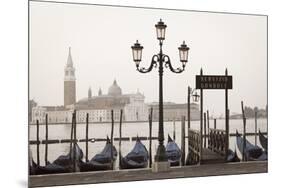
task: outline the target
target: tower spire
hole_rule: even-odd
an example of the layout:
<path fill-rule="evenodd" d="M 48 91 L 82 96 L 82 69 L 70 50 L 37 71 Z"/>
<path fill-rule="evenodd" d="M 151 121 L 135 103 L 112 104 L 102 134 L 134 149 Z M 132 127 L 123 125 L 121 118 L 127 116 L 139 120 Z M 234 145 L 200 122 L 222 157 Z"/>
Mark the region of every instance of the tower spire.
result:
<path fill-rule="evenodd" d="M 73 67 L 73 63 L 71 53 L 71 47 L 69 47 L 69 50 L 67 62 L 67 67 Z"/>

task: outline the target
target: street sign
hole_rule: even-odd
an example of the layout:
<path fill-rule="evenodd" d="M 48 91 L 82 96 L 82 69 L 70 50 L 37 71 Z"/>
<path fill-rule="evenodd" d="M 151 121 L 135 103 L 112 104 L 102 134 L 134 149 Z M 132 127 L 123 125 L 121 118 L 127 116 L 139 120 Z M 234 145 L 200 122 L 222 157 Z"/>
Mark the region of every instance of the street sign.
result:
<path fill-rule="evenodd" d="M 232 76 L 220 75 L 196 75 L 196 89 L 232 89 Z"/>

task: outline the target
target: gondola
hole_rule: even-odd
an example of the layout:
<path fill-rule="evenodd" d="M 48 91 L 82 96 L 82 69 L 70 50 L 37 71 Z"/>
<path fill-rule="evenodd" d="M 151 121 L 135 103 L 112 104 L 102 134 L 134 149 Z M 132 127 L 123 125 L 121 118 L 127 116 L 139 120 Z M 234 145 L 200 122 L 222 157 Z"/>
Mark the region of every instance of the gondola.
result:
<path fill-rule="evenodd" d="M 68 154 L 59 156 L 53 163 L 54 165 L 58 165 L 64 167 L 68 172 L 72 172 L 78 170 L 75 168 L 79 167 L 79 166 L 82 161 L 83 156 L 83 152 L 82 150 L 76 142 L 73 143 L 73 140 L 77 141 L 76 136 L 76 111 L 74 111 L 72 118 L 72 122 L 70 140 L 70 149 Z M 76 163 L 75 167 L 74 165 L 74 160 Z"/>
<path fill-rule="evenodd" d="M 181 151 L 177 144 L 175 142 L 170 136 L 169 134 L 168 137 L 168 142 L 166 146 L 166 152 L 168 159 L 169 163 L 170 161 L 170 166 L 179 166 L 181 157 Z"/>
<path fill-rule="evenodd" d="M 70 148 L 68 154 L 59 156 L 55 161 L 54 159 L 53 165 L 57 165 L 61 166 L 66 169 L 67 172 L 75 172 L 79 166 L 82 160 L 83 156 L 83 152 L 81 148 L 79 146 L 76 141 L 77 140 L 76 135 L 76 111 L 73 112 L 72 117 L 71 133 L 70 138 Z M 75 165 L 74 163 L 75 161 Z"/>
<path fill-rule="evenodd" d="M 124 157 L 121 156 L 120 163 L 120 169 L 131 169 L 142 168 L 146 168 L 148 165 L 148 161 L 149 157 L 148 152 L 146 148 L 142 143 L 139 137 L 137 136 L 136 142 L 134 148 Z"/>
<path fill-rule="evenodd" d="M 268 148 L 268 138 L 263 135 L 259 129 L 259 138 L 261 146 L 263 147 L 266 152 L 267 152 Z"/>
<path fill-rule="evenodd" d="M 33 159 L 32 160 L 30 163 L 29 170 L 29 174 L 32 175 L 36 175 L 36 170 L 37 166 Z"/>
<path fill-rule="evenodd" d="M 252 161 L 267 160 L 267 154 L 259 147 L 252 144 L 246 139 L 245 150 L 245 160 L 248 161 Z M 237 131 L 236 132 L 236 139 L 238 148 L 241 154 L 243 154 L 243 139 Z"/>
<path fill-rule="evenodd" d="M 230 149 L 229 148 L 228 153 L 227 162 L 240 162 L 240 160 L 238 156 L 237 155 L 236 148 L 234 152 Z"/>
<path fill-rule="evenodd" d="M 45 157 L 45 161 L 46 165 L 44 166 L 40 166 L 40 165 L 35 163 L 31 157 L 31 164 L 32 162 L 30 169 L 30 174 L 34 175 L 51 174 L 63 173 L 68 172 L 68 170 L 62 166 L 55 164 L 51 164 L 48 160 L 48 125 L 46 120 L 46 135 L 45 152 L 46 152 Z M 39 153 L 40 152 L 37 152 L 38 156 L 38 160 L 40 158 Z M 37 127 L 38 129 L 37 133 L 38 131 L 39 133 L 39 123 Z M 37 142 L 39 142 L 39 137 L 37 137 Z M 48 119 L 47 116 L 46 114 L 46 119 Z M 38 162 L 39 164 L 39 161 Z"/>
<path fill-rule="evenodd" d="M 114 162 L 116 161 L 117 155 L 117 151 L 114 145 L 113 147 L 110 140 L 107 136 L 106 146 L 105 144 L 105 146 L 101 153 L 95 155 L 91 160 L 87 162 L 83 162 L 81 161 L 79 165 L 80 165 L 80 170 L 81 172 L 92 171 L 108 170 L 112 170 L 113 168 Z M 112 158 L 111 155 L 111 150 L 112 152 Z"/>
<path fill-rule="evenodd" d="M 29 171 L 30 173 L 30 175 L 39 175 L 48 174 L 63 173 L 67 172 L 64 168 L 58 165 L 53 165 L 48 161 L 46 166 L 41 166 L 34 162 L 33 158 L 32 160 Z"/>
<path fill-rule="evenodd" d="M 38 165 L 33 161 L 32 162 L 32 166 L 30 168 L 30 175 L 36 175 L 51 174 L 64 173 L 69 172 L 66 169 L 61 166 L 53 164 L 52 164 L 49 162 L 48 161 L 46 166 L 42 166 Z"/>
<path fill-rule="evenodd" d="M 105 144 L 105 146 L 101 153 L 95 155 L 89 162 L 94 165 L 94 170 L 112 170 L 113 168 L 114 162 L 116 161 L 117 155 L 117 151 L 114 145 L 113 147 L 110 140 L 107 136 L 106 146 Z"/>
<path fill-rule="evenodd" d="M 35 175 L 36 173 L 36 164 L 33 159 L 31 150 L 30 149 L 29 147 L 29 174 L 31 175 Z"/>
<path fill-rule="evenodd" d="M 75 153 L 75 158 L 77 162 L 78 167 L 79 166 L 82 160 L 83 156 L 83 152 L 82 150 L 77 143 L 74 143 L 74 144 L 71 150 L 67 155 L 62 155 L 57 158 L 53 163 L 54 165 L 58 165 L 64 167 L 68 172 L 72 172 L 73 170 L 73 163 L 74 155 Z"/>
<path fill-rule="evenodd" d="M 69 172 L 68 169 L 65 168 L 65 167 L 51 163 L 48 161 L 46 166 L 36 166 L 36 175 L 46 174 L 50 174 L 65 173 Z"/>

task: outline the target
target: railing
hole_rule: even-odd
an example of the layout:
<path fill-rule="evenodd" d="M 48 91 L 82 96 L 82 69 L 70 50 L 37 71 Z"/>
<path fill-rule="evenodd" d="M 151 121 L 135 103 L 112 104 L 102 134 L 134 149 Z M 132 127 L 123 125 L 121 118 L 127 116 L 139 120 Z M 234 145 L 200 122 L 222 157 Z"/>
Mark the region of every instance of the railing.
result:
<path fill-rule="evenodd" d="M 210 128 L 209 131 L 208 144 L 208 148 L 213 151 L 222 155 L 226 155 L 227 151 L 227 141 L 226 132 L 225 130 L 215 129 Z"/>
<path fill-rule="evenodd" d="M 191 164 L 190 165 L 194 164 L 198 164 L 200 162 L 201 156 L 201 136 L 200 132 L 195 130 L 189 129 L 188 130 L 188 138 L 189 136 L 188 143 L 188 155 L 187 164 Z"/>

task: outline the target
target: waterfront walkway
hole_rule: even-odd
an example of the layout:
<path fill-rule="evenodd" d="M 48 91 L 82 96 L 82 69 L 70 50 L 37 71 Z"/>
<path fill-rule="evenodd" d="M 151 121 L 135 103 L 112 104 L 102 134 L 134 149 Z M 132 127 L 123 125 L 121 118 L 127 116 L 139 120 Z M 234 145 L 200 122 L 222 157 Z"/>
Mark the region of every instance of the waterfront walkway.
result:
<path fill-rule="evenodd" d="M 98 183 L 113 182 L 128 181 L 145 180 L 164 179 L 175 178 L 198 177 L 206 176 L 229 175 L 237 174 L 260 173 L 264 173 L 268 172 L 268 165 L 267 161 L 256 161 L 252 162 L 225 163 L 219 164 L 210 164 L 189 166 L 177 167 L 170 168 L 170 170 L 165 172 L 152 172 L 151 169 L 120 170 L 112 171 L 81 172 L 61 174 L 29 176 L 29 187 L 48 186 L 72 185 L 77 184 L 87 184 Z"/>

